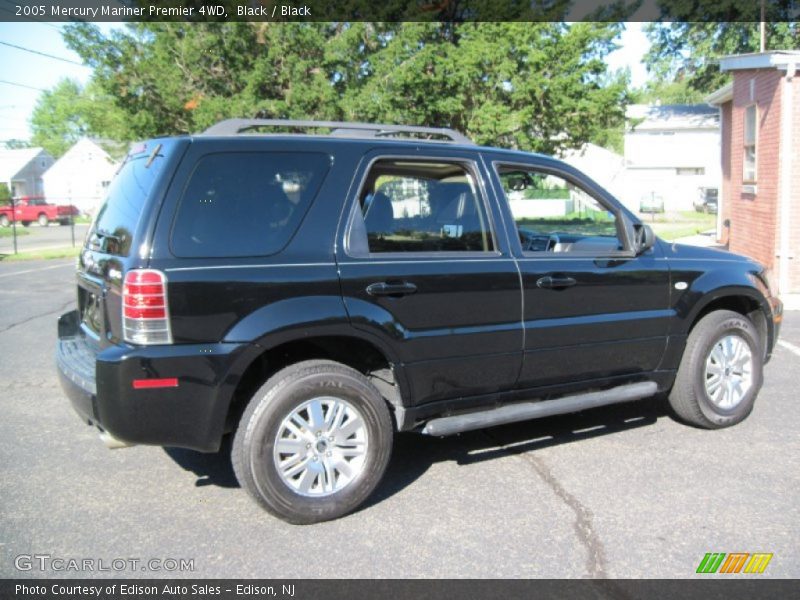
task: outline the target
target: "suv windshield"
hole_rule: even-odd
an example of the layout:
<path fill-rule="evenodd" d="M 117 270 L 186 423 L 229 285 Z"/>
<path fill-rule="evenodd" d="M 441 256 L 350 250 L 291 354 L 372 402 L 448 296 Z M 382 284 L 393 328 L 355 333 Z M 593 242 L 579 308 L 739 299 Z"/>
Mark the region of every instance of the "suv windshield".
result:
<path fill-rule="evenodd" d="M 87 236 L 85 247 L 118 256 L 129 256 L 133 236 L 143 212 L 143 206 L 161 172 L 166 161 L 168 142 L 151 141 L 144 144 L 137 144 L 131 150 L 110 185 L 107 198 L 97 214 Z"/>

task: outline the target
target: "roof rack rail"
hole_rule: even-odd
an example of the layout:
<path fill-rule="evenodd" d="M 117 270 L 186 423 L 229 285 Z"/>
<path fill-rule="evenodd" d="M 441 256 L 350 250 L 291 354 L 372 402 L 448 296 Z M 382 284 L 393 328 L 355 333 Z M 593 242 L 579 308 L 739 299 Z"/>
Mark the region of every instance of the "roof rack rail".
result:
<path fill-rule="evenodd" d="M 472 140 L 466 136 L 452 129 L 446 128 L 423 127 L 352 122 L 269 119 L 248 119 L 234 118 L 221 121 L 205 130 L 202 135 L 212 135 L 217 136 L 236 135 L 252 129 L 263 127 L 327 128 L 332 130 L 330 135 L 342 137 L 387 137 L 399 134 L 419 134 L 442 137 L 449 141 L 464 144 L 473 144 Z"/>

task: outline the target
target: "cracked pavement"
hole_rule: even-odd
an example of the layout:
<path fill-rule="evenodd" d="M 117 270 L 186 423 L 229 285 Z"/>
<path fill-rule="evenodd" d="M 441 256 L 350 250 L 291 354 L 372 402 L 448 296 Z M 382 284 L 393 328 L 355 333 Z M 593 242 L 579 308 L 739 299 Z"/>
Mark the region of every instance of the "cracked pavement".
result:
<path fill-rule="evenodd" d="M 386 478 L 363 510 L 333 522 L 301 527 L 284 524 L 261 511 L 236 484 L 226 452 L 207 456 L 187 450 L 143 447 L 109 451 L 73 413 L 58 384 L 52 360 L 57 316 L 75 302 L 72 261 L 0 263 L 0 376 L 3 380 L 0 408 L 0 577 L 77 576 L 81 573 L 15 571 L 14 556 L 32 554 L 111 560 L 117 557 L 194 559 L 194 572 L 174 573 L 125 571 L 100 575 L 134 577 L 159 576 L 293 578 L 322 577 L 388 578 L 441 577 L 521 578 L 536 577 L 691 577 L 705 552 L 774 552 L 774 557 L 763 577 L 800 577 L 800 483 L 797 398 L 794 377 L 800 357 L 780 346 L 765 371 L 765 386 L 750 418 L 735 428 L 711 432 L 690 428 L 671 420 L 662 402 L 655 399 L 437 439 L 399 434 Z M 800 346 L 800 313 L 787 313 L 782 338 Z"/>

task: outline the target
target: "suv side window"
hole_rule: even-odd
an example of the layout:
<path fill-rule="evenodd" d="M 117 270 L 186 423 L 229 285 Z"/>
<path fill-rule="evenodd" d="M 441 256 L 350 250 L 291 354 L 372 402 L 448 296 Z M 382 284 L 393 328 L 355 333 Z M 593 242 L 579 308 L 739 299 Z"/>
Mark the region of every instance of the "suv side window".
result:
<path fill-rule="evenodd" d="M 232 257 L 265 256 L 278 252 L 288 243 L 317 193 L 330 166 L 328 155 L 316 153 L 232 152 L 205 155 L 198 161 L 186 185 L 174 219 L 170 243 L 173 255 L 180 257 Z"/>
<path fill-rule="evenodd" d="M 497 165 L 497 172 L 508 202 L 519 235 L 523 250 L 527 253 L 589 253 L 597 255 L 613 254 L 624 250 L 620 230 L 619 216 L 582 188 L 564 177 L 542 170 L 512 166 Z"/>
<path fill-rule="evenodd" d="M 357 221 L 351 229 L 351 248 L 353 236 L 366 236 L 369 253 L 417 252 L 423 253 L 463 251 L 492 252 L 495 246 L 484 202 L 475 177 L 469 168 L 460 163 L 429 160 L 381 159 L 372 164 L 359 195 L 360 211 L 355 216 Z"/>

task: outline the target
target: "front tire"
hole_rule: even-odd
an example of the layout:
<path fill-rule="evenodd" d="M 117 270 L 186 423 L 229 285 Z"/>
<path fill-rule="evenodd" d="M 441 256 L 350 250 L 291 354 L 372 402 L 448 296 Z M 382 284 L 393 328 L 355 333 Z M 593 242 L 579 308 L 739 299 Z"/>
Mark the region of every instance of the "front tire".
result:
<path fill-rule="evenodd" d="M 702 428 L 715 429 L 734 425 L 744 420 L 751 413 L 756 398 L 763 382 L 763 356 L 758 333 L 750 320 L 742 315 L 733 311 L 719 310 L 708 314 L 700 320 L 689 335 L 673 388 L 669 396 L 670 405 L 678 416 L 686 422 Z"/>
<path fill-rule="evenodd" d="M 49 220 L 46 214 L 43 213 L 39 215 L 37 220 L 40 227 L 44 227 L 48 226 L 49 222 Z"/>
<path fill-rule="evenodd" d="M 334 519 L 352 511 L 365 501 L 379 483 L 386 469 L 391 452 L 393 433 L 392 420 L 386 403 L 375 387 L 360 373 L 342 364 L 325 360 L 314 360 L 299 363 L 283 369 L 270 378 L 253 396 L 239 423 L 232 449 L 232 461 L 237 478 L 244 489 L 267 511 L 289 523 L 306 524 Z"/>
<path fill-rule="evenodd" d="M 5 215 L 0 215 L 0 227 L 7 227 L 10 225 L 10 221 L 8 217 Z"/>

